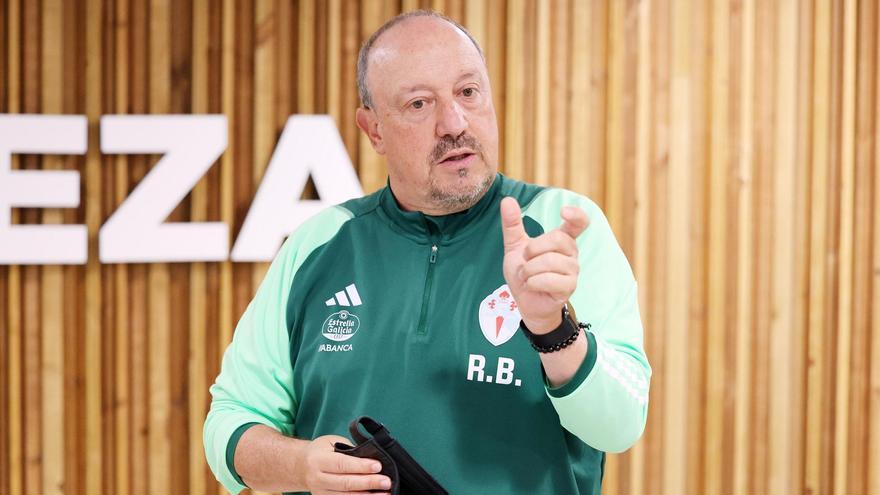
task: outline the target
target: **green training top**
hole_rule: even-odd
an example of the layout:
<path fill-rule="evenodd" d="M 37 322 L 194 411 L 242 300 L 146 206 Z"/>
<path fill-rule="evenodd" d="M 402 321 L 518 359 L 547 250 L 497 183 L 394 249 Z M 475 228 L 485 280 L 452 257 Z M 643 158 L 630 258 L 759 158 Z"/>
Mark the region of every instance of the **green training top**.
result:
<path fill-rule="evenodd" d="M 588 198 L 569 191 L 526 184 L 498 175 L 486 195 L 469 210 L 439 218 L 400 209 L 389 187 L 316 214 L 287 239 L 237 326 L 212 392 L 213 401 L 203 430 L 207 461 L 220 482 L 233 494 L 245 488 L 232 463 L 237 442 L 247 427 L 261 423 L 288 435 L 309 439 L 332 433 L 348 437 L 347 424 L 356 417 L 367 414 L 385 424 L 406 449 L 452 494 L 592 494 L 600 492 L 605 452 L 623 452 L 641 436 L 646 420 L 651 370 L 643 349 L 643 334 L 633 273 L 600 208 Z M 533 237 L 561 225 L 560 207 L 574 204 L 588 213 L 590 226 L 577 240 L 581 272 L 571 302 L 579 320 L 589 324 L 587 357 L 572 381 L 557 389 L 547 388 L 538 354 L 518 329 L 520 317 L 502 274 L 503 247 L 499 205 L 504 196 L 516 197 L 523 209 L 525 230 Z"/>

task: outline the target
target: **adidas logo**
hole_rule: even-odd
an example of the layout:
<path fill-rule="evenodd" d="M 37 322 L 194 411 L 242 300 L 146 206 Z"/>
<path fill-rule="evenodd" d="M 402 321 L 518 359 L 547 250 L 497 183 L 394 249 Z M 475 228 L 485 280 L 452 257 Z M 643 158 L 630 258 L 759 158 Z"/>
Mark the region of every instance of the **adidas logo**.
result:
<path fill-rule="evenodd" d="M 332 306 L 336 305 L 343 306 L 359 306 L 363 304 L 355 285 L 352 283 L 346 287 L 343 291 L 336 292 L 334 296 L 324 302 L 326 306 Z"/>

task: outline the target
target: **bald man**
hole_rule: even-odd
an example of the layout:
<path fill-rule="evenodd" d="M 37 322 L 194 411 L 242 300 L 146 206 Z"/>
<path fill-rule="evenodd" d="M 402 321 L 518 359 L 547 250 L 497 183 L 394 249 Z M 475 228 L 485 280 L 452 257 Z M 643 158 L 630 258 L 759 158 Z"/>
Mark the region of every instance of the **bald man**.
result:
<path fill-rule="evenodd" d="M 643 334 L 633 273 L 598 205 L 577 193 L 519 182 L 498 173 L 498 127 L 485 60 L 478 44 L 463 27 L 436 12 L 414 11 L 391 19 L 366 41 L 358 59 L 358 86 L 362 105 L 357 111 L 357 125 L 388 163 L 388 185 L 374 194 L 325 210 L 306 222 L 286 241 L 238 325 L 212 390 L 213 402 L 205 426 L 205 449 L 211 469 L 233 494 L 248 486 L 260 491 L 362 494 L 394 490 L 379 462 L 334 452 L 334 442 L 350 443 L 345 427 L 362 414 L 381 420 L 419 463 L 451 493 L 599 494 L 606 452 L 626 451 L 641 436 L 646 420 L 651 370 L 643 349 Z"/>

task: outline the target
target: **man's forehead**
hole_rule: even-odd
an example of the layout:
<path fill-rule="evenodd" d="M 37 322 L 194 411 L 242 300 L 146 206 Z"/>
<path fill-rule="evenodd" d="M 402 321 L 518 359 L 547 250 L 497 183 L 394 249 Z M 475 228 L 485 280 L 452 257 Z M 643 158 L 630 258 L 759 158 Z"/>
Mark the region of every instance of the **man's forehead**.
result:
<path fill-rule="evenodd" d="M 438 49 L 450 51 L 455 50 L 470 52 L 476 57 L 482 59 L 478 51 L 468 36 L 454 25 L 442 19 L 428 16 L 420 16 L 404 20 L 390 28 L 377 39 L 369 54 L 370 64 L 388 62 L 397 58 L 417 57 Z"/>
<path fill-rule="evenodd" d="M 488 84 L 488 76 L 482 55 L 472 39 L 462 30 L 442 18 L 429 16 L 419 16 L 405 19 L 384 31 L 375 41 L 369 51 L 364 82 L 371 88 L 372 105 L 391 103 L 417 90 L 442 91 L 452 85 L 456 87 L 466 74 L 475 74 L 480 84 Z"/>
<path fill-rule="evenodd" d="M 374 48 L 385 47 L 411 47 L 420 41 L 426 41 L 431 38 L 445 38 L 446 42 L 457 40 L 471 45 L 476 50 L 467 34 L 453 24 L 439 17 L 427 16 L 415 16 L 401 21 L 388 29 L 374 42 Z"/>

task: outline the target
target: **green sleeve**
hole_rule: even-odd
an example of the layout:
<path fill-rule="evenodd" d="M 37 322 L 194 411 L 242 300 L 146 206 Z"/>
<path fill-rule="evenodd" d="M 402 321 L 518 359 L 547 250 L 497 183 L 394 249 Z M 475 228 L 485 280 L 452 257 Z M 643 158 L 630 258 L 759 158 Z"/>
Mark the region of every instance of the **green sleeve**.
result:
<path fill-rule="evenodd" d="M 548 389 L 547 393 L 560 418 L 561 425 L 593 448 L 607 452 L 621 452 L 632 446 L 641 436 L 646 422 L 651 371 L 643 346 L 643 329 L 638 306 L 637 287 L 631 268 L 600 208 L 587 198 L 562 189 L 545 190 L 524 210 L 524 214 L 540 223 L 546 232 L 561 225 L 560 211 L 563 205 L 576 205 L 586 212 L 591 224 L 578 239 L 580 270 L 577 288 L 571 298 L 571 303 L 580 321 L 591 323 L 588 355 L 573 379 L 558 389 Z"/>
<path fill-rule="evenodd" d="M 290 338 L 286 318 L 287 303 L 296 272 L 311 252 L 334 236 L 344 222 L 350 218 L 348 211 L 336 206 L 315 215 L 286 240 L 236 327 L 232 342 L 225 351 L 220 373 L 211 387 L 212 403 L 204 425 L 203 440 L 208 463 L 217 478 L 229 492 L 236 494 L 246 487 L 234 469 L 233 459 L 237 443 L 248 427 L 261 423 L 287 435 L 292 434 L 297 404 L 293 385 L 292 366 L 289 349 Z"/>

